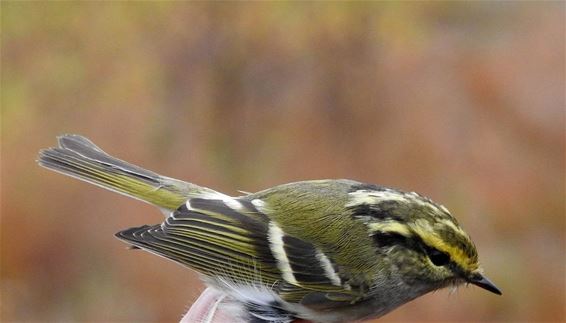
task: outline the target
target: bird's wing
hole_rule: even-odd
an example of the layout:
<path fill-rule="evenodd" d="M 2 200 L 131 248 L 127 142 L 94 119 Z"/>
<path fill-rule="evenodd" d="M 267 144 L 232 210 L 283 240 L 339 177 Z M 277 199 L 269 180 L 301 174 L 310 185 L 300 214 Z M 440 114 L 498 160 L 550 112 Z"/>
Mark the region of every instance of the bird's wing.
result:
<path fill-rule="evenodd" d="M 245 199 L 229 199 L 224 198 L 194 198 L 189 200 L 175 211 L 160 225 L 137 227 L 118 232 L 117 237 L 133 245 L 187 266 L 209 277 L 218 276 L 238 284 L 260 284 L 269 288 L 279 295 L 283 300 L 296 303 L 325 304 L 324 300 L 338 302 L 351 303 L 357 293 L 341 282 L 336 270 L 328 259 L 311 243 L 279 232 L 268 217 L 257 209 L 251 202 Z"/>

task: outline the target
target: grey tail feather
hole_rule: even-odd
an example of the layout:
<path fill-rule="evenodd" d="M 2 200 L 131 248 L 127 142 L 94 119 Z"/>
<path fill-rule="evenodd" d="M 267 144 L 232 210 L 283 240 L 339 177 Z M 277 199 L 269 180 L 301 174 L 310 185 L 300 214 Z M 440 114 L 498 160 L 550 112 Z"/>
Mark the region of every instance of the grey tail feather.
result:
<path fill-rule="evenodd" d="M 40 151 L 38 162 L 41 166 L 91 183 L 141 200 L 158 206 L 166 210 L 174 210 L 190 196 L 215 191 L 190 183 L 163 176 L 113 157 L 106 153 L 85 137 L 72 134 L 67 134 L 58 137 L 59 147 L 45 149 Z"/>
<path fill-rule="evenodd" d="M 151 184 L 159 185 L 159 181 L 160 175 L 135 165 L 131 164 L 109 155 L 88 139 L 82 136 L 74 134 L 66 134 L 58 137 L 59 147 L 55 148 L 44 149 L 40 151 L 38 163 L 42 166 L 71 175 L 83 176 L 88 177 L 83 168 L 79 168 L 78 164 L 72 162 L 85 162 L 94 163 L 108 170 L 119 173 L 125 173 Z"/>

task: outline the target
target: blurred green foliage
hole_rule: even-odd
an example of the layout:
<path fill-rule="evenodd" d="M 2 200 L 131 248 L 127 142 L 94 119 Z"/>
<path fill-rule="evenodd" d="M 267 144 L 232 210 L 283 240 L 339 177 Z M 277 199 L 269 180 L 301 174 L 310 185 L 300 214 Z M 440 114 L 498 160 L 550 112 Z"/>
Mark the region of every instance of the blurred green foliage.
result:
<path fill-rule="evenodd" d="M 363 2 L 341 3 L 249 2 L 1 2 L 2 208 L 1 265 L 2 321 L 176 321 L 203 287 L 194 273 L 146 253 L 129 251 L 111 235 L 123 228 L 162 220 L 157 210 L 46 171 L 34 164 L 38 149 L 55 144 L 55 135 L 66 132 L 85 134 L 112 154 L 162 173 L 235 194 L 237 189 L 253 191 L 280 183 L 313 178 L 350 178 L 421 192 L 448 206 L 476 241 L 486 273 L 505 293 L 499 298 L 475 288 L 462 288 L 454 295 L 444 291 L 425 296 L 384 317 L 383 321 L 428 320 L 465 321 L 564 321 L 565 287 L 564 126 L 564 2 Z"/>

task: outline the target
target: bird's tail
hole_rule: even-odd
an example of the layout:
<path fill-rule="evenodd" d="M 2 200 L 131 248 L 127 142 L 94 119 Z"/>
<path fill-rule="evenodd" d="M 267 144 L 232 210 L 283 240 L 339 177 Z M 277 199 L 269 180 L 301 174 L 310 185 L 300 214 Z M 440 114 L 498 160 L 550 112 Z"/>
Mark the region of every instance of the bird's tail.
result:
<path fill-rule="evenodd" d="M 55 171 L 146 202 L 167 210 L 174 210 L 184 203 L 188 198 L 206 194 L 220 194 L 212 190 L 190 183 L 163 176 L 113 157 L 106 153 L 85 137 L 69 134 L 58 137 L 59 147 L 40 150 L 38 163 L 42 166 Z"/>

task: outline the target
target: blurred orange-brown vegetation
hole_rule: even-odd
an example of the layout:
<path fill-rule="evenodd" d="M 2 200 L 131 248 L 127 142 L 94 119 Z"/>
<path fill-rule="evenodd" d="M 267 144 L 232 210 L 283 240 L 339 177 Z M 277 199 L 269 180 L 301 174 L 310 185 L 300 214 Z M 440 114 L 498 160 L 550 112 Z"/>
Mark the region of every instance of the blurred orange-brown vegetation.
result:
<path fill-rule="evenodd" d="M 318 178 L 349 178 L 420 192 L 448 206 L 475 240 L 485 272 L 504 291 L 502 298 L 475 287 L 435 292 L 414 301 L 383 317 L 381 321 L 565 321 L 565 186 L 564 151 L 565 29 L 564 2 L 482 2 L 266 3 L 103 2 L 2 2 L 1 77 L 2 139 L 1 321 L 177 321 L 203 288 L 195 273 L 147 253 L 129 250 L 112 235 L 123 228 L 161 222 L 161 213 L 152 207 L 45 170 L 35 164 L 38 149 L 54 145 L 56 134 L 83 133 L 113 155 L 166 175 L 184 179 L 235 195 L 237 190 L 254 191 L 285 182 Z"/>

